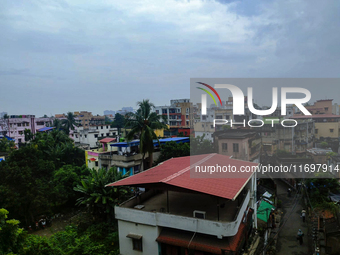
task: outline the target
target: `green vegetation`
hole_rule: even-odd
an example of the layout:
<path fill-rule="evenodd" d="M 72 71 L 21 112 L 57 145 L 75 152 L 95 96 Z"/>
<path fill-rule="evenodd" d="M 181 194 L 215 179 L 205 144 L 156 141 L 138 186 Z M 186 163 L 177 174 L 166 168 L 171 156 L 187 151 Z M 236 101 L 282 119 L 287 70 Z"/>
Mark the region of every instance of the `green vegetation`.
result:
<path fill-rule="evenodd" d="M 169 142 L 168 142 L 163 145 L 161 145 L 161 153 L 158 159 L 154 163 L 154 165 L 157 165 L 162 162 L 171 158 L 187 156 L 191 155 L 190 154 L 190 145 L 187 143 L 177 143 L 173 141 Z"/>
<path fill-rule="evenodd" d="M 89 205 L 90 210 L 95 219 L 104 220 L 110 222 L 114 217 L 114 206 L 126 200 L 131 197 L 131 193 L 128 188 L 122 187 L 104 187 L 108 184 L 119 180 L 123 178 L 128 176 L 128 172 L 124 177 L 116 168 L 112 168 L 108 170 L 104 169 L 99 169 L 98 171 L 94 169 L 90 170 L 90 174 L 81 180 L 81 184 L 79 184 L 73 189 L 76 191 L 82 193 L 82 195 L 77 201 L 77 205 Z"/>
<path fill-rule="evenodd" d="M 72 112 L 68 112 L 66 116 L 66 119 L 62 120 L 62 127 L 64 131 L 67 135 L 69 134 L 70 130 L 74 130 L 75 129 L 74 127 L 76 126 L 76 122 L 74 114 Z"/>
<path fill-rule="evenodd" d="M 37 133 L 33 139 L 24 147 L 14 151 L 0 165 L 0 205 L 10 211 L 13 216 L 22 222 L 27 225 L 34 221 L 35 216 L 46 213 L 52 214 L 57 207 L 74 202 L 76 198 L 73 190 L 68 186 L 74 183 L 79 182 L 82 175 L 88 173 L 88 169 L 84 168 L 84 151 L 78 148 L 74 147 L 73 141 L 63 132 L 55 130 L 48 133 Z"/>
<path fill-rule="evenodd" d="M 152 157 L 152 152 L 154 151 L 154 147 L 153 140 L 158 140 L 158 138 L 154 131 L 154 130 L 159 129 L 167 129 L 167 126 L 161 120 L 160 116 L 156 112 L 152 112 L 154 105 L 148 100 L 144 100 L 138 103 L 139 108 L 135 114 L 131 112 L 126 115 L 127 119 L 126 120 L 125 127 L 132 129 L 127 135 L 126 139 L 130 140 L 134 139 L 135 135 L 138 135 L 140 140 L 140 152 L 143 154 L 142 161 L 143 163 L 145 156 L 148 152 L 150 159 L 150 163 L 149 167 L 151 167 L 153 162 Z"/>
<path fill-rule="evenodd" d="M 334 202 L 330 201 L 329 196 L 330 192 L 334 193 L 338 193 L 340 188 L 338 180 L 334 178 L 324 178 L 320 174 L 316 176 L 317 178 L 310 179 L 306 179 L 305 182 L 306 188 L 306 192 L 310 201 L 311 205 L 315 208 L 320 208 L 323 210 L 327 210 L 333 213 L 334 214 L 339 210 L 338 205 L 334 204 Z"/>
<path fill-rule="evenodd" d="M 113 123 L 112 122 L 111 127 L 119 128 L 118 129 L 118 133 L 121 134 L 121 127 L 122 129 L 125 125 L 125 117 L 122 115 L 118 113 L 116 113 L 115 116 Z"/>
<path fill-rule="evenodd" d="M 0 152 L 4 152 L 9 153 L 15 150 L 15 145 L 14 141 L 7 140 L 7 138 L 4 138 L 0 139 Z"/>
<path fill-rule="evenodd" d="M 215 149 L 214 146 L 209 140 L 205 139 L 205 135 L 201 136 L 199 136 L 195 138 L 191 138 L 190 143 L 191 155 L 197 155 L 204 154 L 215 153 Z"/>

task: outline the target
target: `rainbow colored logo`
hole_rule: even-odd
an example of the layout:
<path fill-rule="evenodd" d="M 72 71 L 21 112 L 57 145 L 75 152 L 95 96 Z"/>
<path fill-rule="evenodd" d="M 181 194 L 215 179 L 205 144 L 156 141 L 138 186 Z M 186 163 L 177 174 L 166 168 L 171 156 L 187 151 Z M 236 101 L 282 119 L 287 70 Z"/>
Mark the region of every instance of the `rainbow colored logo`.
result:
<path fill-rule="evenodd" d="M 221 105 L 222 107 L 222 102 L 220 97 L 216 90 L 214 88 L 207 84 L 200 82 L 196 82 L 207 87 L 212 91 L 213 91 L 218 98 Z M 210 95 L 210 96 L 213 100 L 216 106 L 217 106 L 216 100 L 215 99 L 211 92 L 206 89 L 199 87 L 197 87 L 197 88 L 202 90 L 206 92 L 206 93 Z"/>

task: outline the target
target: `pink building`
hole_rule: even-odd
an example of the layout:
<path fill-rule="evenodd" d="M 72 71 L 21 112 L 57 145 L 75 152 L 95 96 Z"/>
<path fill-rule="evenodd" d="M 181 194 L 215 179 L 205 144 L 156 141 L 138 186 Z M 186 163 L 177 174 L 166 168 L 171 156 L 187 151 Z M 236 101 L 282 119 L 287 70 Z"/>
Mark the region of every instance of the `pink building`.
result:
<path fill-rule="evenodd" d="M 31 131 L 34 135 L 39 129 L 43 128 L 52 123 L 51 119 L 47 117 L 47 118 L 41 117 L 43 118 L 36 118 L 35 115 L 12 115 L 8 117 L 10 118 L 4 121 L 8 121 L 1 128 L 3 133 L 7 131 L 7 136 L 8 136 L 14 139 L 16 144 L 24 143 L 25 141 L 24 130 L 27 129 L 31 130 Z"/>

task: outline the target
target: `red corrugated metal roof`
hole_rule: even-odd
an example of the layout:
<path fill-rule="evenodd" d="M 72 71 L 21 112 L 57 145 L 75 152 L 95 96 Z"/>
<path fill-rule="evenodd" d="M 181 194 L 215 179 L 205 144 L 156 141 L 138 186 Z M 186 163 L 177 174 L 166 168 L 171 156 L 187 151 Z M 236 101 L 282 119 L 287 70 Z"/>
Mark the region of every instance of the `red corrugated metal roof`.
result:
<path fill-rule="evenodd" d="M 231 199 L 235 199 L 244 186 L 248 181 L 252 174 L 253 173 L 244 173 L 241 178 L 228 178 L 228 174 L 223 173 L 223 178 L 190 178 L 190 165 L 192 169 L 194 164 L 210 165 L 214 166 L 217 164 L 221 166 L 229 165 L 234 166 L 238 169 L 242 166 L 255 166 L 259 164 L 238 160 L 232 159 L 228 156 L 217 154 L 207 154 L 202 155 L 174 158 L 166 161 L 155 167 L 135 175 L 126 178 L 106 186 L 139 186 L 141 187 L 150 185 L 161 184 L 171 185 L 177 187 L 224 198 Z"/>
<path fill-rule="evenodd" d="M 104 143 L 108 143 L 114 141 L 116 141 L 116 138 L 105 138 L 101 140 L 98 142 Z"/>

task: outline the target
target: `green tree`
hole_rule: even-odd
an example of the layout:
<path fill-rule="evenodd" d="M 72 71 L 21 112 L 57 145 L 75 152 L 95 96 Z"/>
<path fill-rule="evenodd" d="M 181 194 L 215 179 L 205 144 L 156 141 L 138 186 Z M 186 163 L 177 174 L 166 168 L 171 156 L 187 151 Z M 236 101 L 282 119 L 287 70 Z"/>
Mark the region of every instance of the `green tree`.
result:
<path fill-rule="evenodd" d="M 193 138 L 190 139 L 190 150 L 191 155 L 195 155 L 206 154 L 215 153 L 215 149 L 213 144 L 212 143 L 212 142 L 207 139 L 205 139 L 205 135 L 203 133 L 203 136 L 200 136 Z"/>
<path fill-rule="evenodd" d="M 81 192 L 83 196 L 77 200 L 77 205 L 89 205 L 91 212 L 96 218 L 104 220 L 106 218 L 109 222 L 109 220 L 114 218 L 114 206 L 120 202 L 125 200 L 130 196 L 128 188 L 116 187 L 106 187 L 106 185 L 119 180 L 123 178 L 128 176 L 128 174 L 123 176 L 116 168 L 111 168 L 107 170 L 103 168 L 97 170 L 93 169 L 90 170 L 90 174 L 80 181 L 82 182 L 73 189 L 78 192 Z"/>
<path fill-rule="evenodd" d="M 154 165 L 156 165 L 162 162 L 171 158 L 187 156 L 190 156 L 190 147 L 188 143 L 177 143 L 173 141 L 169 142 L 168 142 L 163 145 L 161 145 L 161 152 L 159 158 L 155 161 Z"/>
<path fill-rule="evenodd" d="M 56 118 L 53 120 L 52 127 L 54 127 L 58 130 L 61 130 L 62 128 L 62 124 L 63 124 L 61 120 L 57 118 Z"/>
<path fill-rule="evenodd" d="M 113 123 L 112 122 L 111 127 L 119 128 L 118 129 L 118 133 L 121 134 L 121 128 L 123 128 L 125 124 L 125 120 L 124 116 L 118 113 L 116 113 L 115 116 Z"/>
<path fill-rule="evenodd" d="M 26 233 L 23 229 L 19 227 L 19 221 L 14 219 L 7 219 L 8 217 L 9 212 L 4 208 L 0 209 L 0 254 L 22 254 L 23 247 L 26 235 Z"/>
<path fill-rule="evenodd" d="M 0 152 L 5 152 L 9 153 L 15 150 L 15 144 L 13 140 L 8 140 L 8 139 L 4 137 L 5 138 L 0 139 Z"/>
<path fill-rule="evenodd" d="M 54 195 L 53 200 L 56 205 L 61 205 L 67 203 L 71 205 L 75 203 L 77 198 L 79 198 L 79 194 L 73 190 L 81 180 L 82 179 L 89 175 L 90 171 L 84 164 L 82 167 L 71 165 L 65 165 L 60 168 L 54 172 L 53 177 L 53 187 Z"/>
<path fill-rule="evenodd" d="M 63 127 L 64 130 L 67 135 L 70 133 L 70 130 L 74 130 L 75 129 L 74 127 L 76 126 L 76 122 L 74 114 L 72 112 L 68 112 L 66 116 L 66 117 L 67 118 L 62 121 Z"/>
<path fill-rule="evenodd" d="M 24 130 L 25 142 L 29 142 L 29 141 L 33 140 L 34 136 L 34 134 L 32 133 L 30 129 L 26 129 Z"/>
<path fill-rule="evenodd" d="M 149 155 L 149 167 L 151 167 L 153 162 L 152 158 L 152 154 L 154 150 L 154 145 L 153 141 L 157 140 L 159 144 L 160 144 L 157 136 L 153 130 L 160 129 L 167 129 L 167 125 L 165 123 L 161 122 L 161 118 L 156 112 L 152 112 L 155 106 L 147 99 L 137 103 L 139 107 L 136 113 L 131 112 L 127 114 L 127 118 L 125 126 L 132 130 L 127 134 L 127 140 L 132 140 L 135 135 L 139 135 L 140 143 L 140 151 L 143 155 L 142 160 L 142 164 L 144 163 L 144 159 L 147 152 Z"/>

